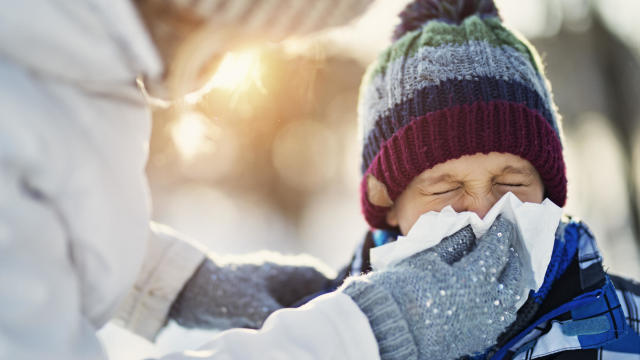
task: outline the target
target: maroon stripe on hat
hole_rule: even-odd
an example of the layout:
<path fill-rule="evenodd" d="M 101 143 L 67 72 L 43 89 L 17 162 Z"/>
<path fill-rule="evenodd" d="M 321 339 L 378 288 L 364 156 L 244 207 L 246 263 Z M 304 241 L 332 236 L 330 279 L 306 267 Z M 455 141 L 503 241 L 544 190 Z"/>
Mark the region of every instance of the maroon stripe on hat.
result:
<path fill-rule="evenodd" d="M 559 206 L 564 206 L 566 199 L 566 172 L 560 140 L 554 130 L 541 114 L 523 104 L 497 100 L 455 106 L 414 118 L 384 143 L 364 175 L 361 184 L 361 201 L 363 214 L 370 225 L 375 228 L 389 228 L 386 218 L 387 207 L 375 206 L 368 201 L 366 191 L 366 177 L 370 173 L 387 186 L 387 190 L 392 200 L 397 199 L 414 177 L 440 163 L 466 155 L 495 152 L 510 153 L 526 159 L 536 168 L 542 179 L 547 197 Z"/>

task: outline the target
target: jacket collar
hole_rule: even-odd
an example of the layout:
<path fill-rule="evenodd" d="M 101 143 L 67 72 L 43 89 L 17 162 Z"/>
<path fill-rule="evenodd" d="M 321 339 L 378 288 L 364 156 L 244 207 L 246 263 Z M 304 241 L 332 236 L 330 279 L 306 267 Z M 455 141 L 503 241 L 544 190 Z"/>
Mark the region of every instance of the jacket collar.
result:
<path fill-rule="evenodd" d="M 519 358 L 529 359 L 568 350 L 585 349 L 601 347 L 629 336 L 630 329 L 627 323 L 614 287 L 610 279 L 603 270 L 601 257 L 593 236 L 587 227 L 581 222 L 572 220 L 565 224 L 560 236 L 578 236 L 578 250 L 568 267 L 554 283 L 529 325 L 525 329 L 502 345 L 490 358 L 492 359 Z"/>

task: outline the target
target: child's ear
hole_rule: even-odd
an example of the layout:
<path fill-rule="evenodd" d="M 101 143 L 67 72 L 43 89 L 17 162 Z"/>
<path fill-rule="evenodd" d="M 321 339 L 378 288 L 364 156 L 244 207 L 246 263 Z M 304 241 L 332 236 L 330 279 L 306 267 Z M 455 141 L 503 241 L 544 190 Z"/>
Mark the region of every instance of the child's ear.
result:
<path fill-rule="evenodd" d="M 388 207 L 392 206 L 393 202 L 388 194 L 387 190 L 386 185 L 369 173 L 367 176 L 367 196 L 370 203 L 377 206 Z"/>

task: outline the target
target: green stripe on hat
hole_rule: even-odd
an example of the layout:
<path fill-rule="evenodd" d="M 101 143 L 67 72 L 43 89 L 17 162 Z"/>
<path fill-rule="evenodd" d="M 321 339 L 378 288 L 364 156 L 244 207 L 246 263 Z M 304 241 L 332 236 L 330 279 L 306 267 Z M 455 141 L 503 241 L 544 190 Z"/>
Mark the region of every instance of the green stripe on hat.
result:
<path fill-rule="evenodd" d="M 428 46 L 435 47 L 445 44 L 463 44 L 469 41 L 487 41 L 490 45 L 497 47 L 506 45 L 512 47 L 527 57 L 536 71 L 540 72 L 537 57 L 532 54 L 528 46 L 510 31 L 504 27 L 500 19 L 493 16 L 482 19 L 477 15 L 466 18 L 460 25 L 447 24 L 441 21 L 431 21 L 422 28 L 408 33 L 398 40 L 379 56 L 375 66 L 366 81 L 380 73 L 385 72 L 389 63 L 395 59 L 413 55 L 422 47 Z"/>

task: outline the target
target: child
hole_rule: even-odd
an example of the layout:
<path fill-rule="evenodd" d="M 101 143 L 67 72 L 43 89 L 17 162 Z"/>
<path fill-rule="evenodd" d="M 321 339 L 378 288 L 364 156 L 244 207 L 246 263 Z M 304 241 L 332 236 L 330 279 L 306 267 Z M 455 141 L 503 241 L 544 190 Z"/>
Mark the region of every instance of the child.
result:
<path fill-rule="evenodd" d="M 361 89 L 359 120 L 363 145 L 361 199 L 363 213 L 372 229 L 343 275 L 370 272 L 369 250 L 408 233 L 420 215 L 450 205 L 457 211 L 474 211 L 481 217 L 508 191 L 523 201 L 540 203 L 546 197 L 559 206 L 565 205 L 567 187 L 560 120 L 536 50 L 526 41 L 503 26 L 492 0 L 415 0 L 402 12 L 390 46 L 367 71 Z M 605 273 L 592 233 L 582 222 L 566 217 L 559 224 L 551 257 L 542 287 L 530 295 L 513 322 L 486 351 L 483 357 L 576 359 L 599 358 L 640 358 L 640 341 L 637 312 L 640 305 L 640 284 Z M 459 334 L 451 334 L 450 342 L 459 342 Z"/>

